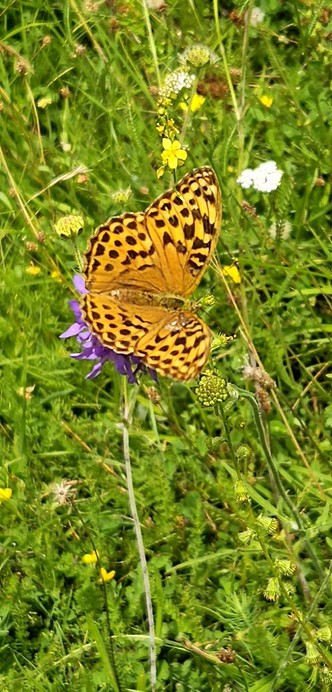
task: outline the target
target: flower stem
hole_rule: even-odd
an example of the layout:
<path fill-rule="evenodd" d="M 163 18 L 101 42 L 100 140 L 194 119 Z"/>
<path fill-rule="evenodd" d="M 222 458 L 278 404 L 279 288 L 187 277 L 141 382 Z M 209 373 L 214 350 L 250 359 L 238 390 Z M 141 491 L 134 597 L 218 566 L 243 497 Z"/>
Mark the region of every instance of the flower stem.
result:
<path fill-rule="evenodd" d="M 128 399 L 127 382 L 126 378 L 122 378 L 123 384 L 123 449 L 129 501 L 131 513 L 133 520 L 139 556 L 141 565 L 145 595 L 150 641 L 150 666 L 151 688 L 152 692 L 155 692 L 157 680 L 156 673 L 156 657 L 155 634 L 154 619 L 148 570 L 142 534 L 137 509 L 132 474 L 130 455 L 129 438 L 129 430 L 132 408 L 129 403 Z"/>
<path fill-rule="evenodd" d="M 324 579 L 324 573 L 317 557 L 310 543 L 305 537 L 305 527 L 300 514 L 294 504 L 293 504 L 283 486 L 279 473 L 272 456 L 266 438 L 263 424 L 257 402 L 254 396 L 249 392 L 236 388 L 240 396 L 248 399 L 253 411 L 256 426 L 258 431 L 260 442 L 276 487 L 281 496 L 288 507 L 300 531 L 304 537 L 304 541 L 307 551 L 311 558 L 320 577 Z"/>

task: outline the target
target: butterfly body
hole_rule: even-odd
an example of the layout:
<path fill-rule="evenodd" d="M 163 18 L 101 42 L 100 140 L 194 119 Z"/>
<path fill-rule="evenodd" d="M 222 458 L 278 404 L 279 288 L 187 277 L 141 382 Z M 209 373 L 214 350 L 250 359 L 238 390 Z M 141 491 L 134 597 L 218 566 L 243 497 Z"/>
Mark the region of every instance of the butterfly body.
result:
<path fill-rule="evenodd" d="M 139 356 L 145 364 L 161 374 L 182 380 L 195 378 L 206 362 L 210 346 L 210 332 L 206 324 L 189 309 L 187 300 L 200 281 L 217 243 L 221 216 L 220 190 L 214 172 L 207 166 L 189 173 L 177 184 L 174 190 L 169 190 L 156 199 L 145 212 L 128 213 L 112 218 L 97 230 L 86 253 L 86 288 L 88 292 L 82 299 L 82 308 L 85 321 L 104 345 L 119 353 Z"/>

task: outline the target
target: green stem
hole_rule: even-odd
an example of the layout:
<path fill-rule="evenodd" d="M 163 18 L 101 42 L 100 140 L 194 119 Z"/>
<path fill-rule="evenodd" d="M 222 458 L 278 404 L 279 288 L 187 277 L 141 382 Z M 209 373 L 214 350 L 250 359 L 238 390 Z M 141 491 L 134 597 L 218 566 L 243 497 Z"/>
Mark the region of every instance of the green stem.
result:
<path fill-rule="evenodd" d="M 219 20 L 219 7 L 220 3 L 216 0 L 213 0 L 214 13 L 216 30 L 217 35 L 225 73 L 226 78 L 227 82 L 230 92 L 232 102 L 237 122 L 239 122 L 240 118 L 240 113 L 238 105 L 229 70 L 225 51 L 221 36 Z"/>
<path fill-rule="evenodd" d="M 188 107 L 185 113 L 179 139 L 181 146 L 183 145 L 188 127 L 190 119 L 191 114 L 190 107 L 192 100 L 193 97 L 196 92 L 198 81 L 197 77 L 193 83 L 191 89 L 188 102 Z"/>
<path fill-rule="evenodd" d="M 140 523 L 137 508 L 134 489 L 130 457 L 129 436 L 129 429 L 133 407 L 136 399 L 136 391 L 131 407 L 128 400 L 127 381 L 123 376 L 123 449 L 128 493 L 130 508 L 133 520 L 136 539 L 142 572 L 146 603 L 150 640 L 150 666 L 151 688 L 152 692 L 155 692 L 157 680 L 156 673 L 156 656 L 155 635 L 154 618 L 149 577 L 145 552 Z"/>
<path fill-rule="evenodd" d="M 151 25 L 148 7 L 147 6 L 146 0 L 143 0 L 142 4 L 143 8 L 144 17 L 147 29 L 148 35 L 148 39 L 151 52 L 153 59 L 158 85 L 160 88 L 160 76 L 157 53 Z"/>
<path fill-rule="evenodd" d="M 249 392 L 236 388 L 241 396 L 248 399 L 253 411 L 255 422 L 258 432 L 261 445 L 276 486 L 285 503 L 288 507 L 299 529 L 302 533 L 304 538 L 303 538 L 307 551 L 311 558 L 320 577 L 324 579 L 324 573 L 321 567 L 318 559 L 310 543 L 305 537 L 305 528 L 300 514 L 290 499 L 283 486 L 279 473 L 272 456 L 266 439 L 264 428 L 256 398 Z"/>
<path fill-rule="evenodd" d="M 223 406 L 221 404 L 219 407 L 219 411 L 221 418 L 222 418 L 227 442 L 231 458 L 232 461 L 237 472 L 239 477 L 239 471 L 238 464 L 231 439 L 228 425 Z"/>

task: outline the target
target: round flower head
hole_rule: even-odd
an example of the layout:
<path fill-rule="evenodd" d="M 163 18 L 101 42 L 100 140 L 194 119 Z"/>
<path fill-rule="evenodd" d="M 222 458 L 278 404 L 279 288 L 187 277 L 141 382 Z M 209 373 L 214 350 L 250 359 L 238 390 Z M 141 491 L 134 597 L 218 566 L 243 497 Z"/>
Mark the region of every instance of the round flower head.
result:
<path fill-rule="evenodd" d="M 218 57 L 206 46 L 202 44 L 196 44 L 192 46 L 187 48 L 179 57 L 180 62 L 184 63 L 189 63 L 195 67 L 200 67 L 209 63 L 214 64 L 218 61 Z"/>
<path fill-rule="evenodd" d="M 118 354 L 110 348 L 103 345 L 97 336 L 91 332 L 83 317 L 80 305 L 76 300 L 70 300 L 69 304 L 74 314 L 75 321 L 65 332 L 60 335 L 60 338 L 65 339 L 75 336 L 79 345 L 82 350 L 78 353 L 71 354 L 71 357 L 77 360 L 93 360 L 97 361 L 88 375 L 86 379 L 93 379 L 100 373 L 104 364 L 109 361 L 113 362 L 116 369 L 119 373 L 126 376 L 130 384 L 137 382 L 136 377 L 137 370 L 146 371 L 146 369 L 138 356 Z M 84 280 L 81 276 L 76 275 L 73 282 L 77 291 L 82 295 L 87 293 L 85 287 Z M 150 376 L 156 381 L 156 374 L 153 370 L 149 369 Z"/>
<path fill-rule="evenodd" d="M 55 224 L 55 230 L 58 235 L 63 238 L 72 238 L 82 233 L 84 225 L 84 219 L 79 215 L 69 215 L 59 219 Z"/>
<path fill-rule="evenodd" d="M 255 169 L 254 174 L 253 186 L 257 191 L 264 192 L 270 192 L 278 188 L 282 177 L 283 173 L 282 171 L 278 169 L 276 163 L 273 161 L 268 161 L 262 164 Z"/>

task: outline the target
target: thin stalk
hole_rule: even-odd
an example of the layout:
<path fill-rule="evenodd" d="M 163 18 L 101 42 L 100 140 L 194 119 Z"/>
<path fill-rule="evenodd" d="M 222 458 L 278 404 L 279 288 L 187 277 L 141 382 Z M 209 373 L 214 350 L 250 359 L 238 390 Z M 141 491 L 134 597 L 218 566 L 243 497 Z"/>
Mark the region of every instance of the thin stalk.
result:
<path fill-rule="evenodd" d="M 142 572 L 146 603 L 150 643 L 150 668 L 151 686 L 152 692 L 156 691 L 157 676 L 156 675 L 156 656 L 155 633 L 154 618 L 149 577 L 143 539 L 138 514 L 135 496 L 132 474 L 130 455 L 129 436 L 129 428 L 131 420 L 131 408 L 128 401 L 127 382 L 125 378 L 123 378 L 123 449 L 129 501 L 131 513 L 133 520 L 139 556 Z"/>
<path fill-rule="evenodd" d="M 191 114 L 190 107 L 192 100 L 193 97 L 196 92 L 198 81 L 197 77 L 193 83 L 191 89 L 188 101 L 188 106 L 187 111 L 185 111 L 183 122 L 179 139 L 181 146 L 183 145 L 188 127 L 189 126 L 190 118 Z"/>
<path fill-rule="evenodd" d="M 231 439 L 228 425 L 223 406 L 221 404 L 219 407 L 219 412 L 222 419 L 226 438 L 231 458 L 232 461 L 234 465 L 234 467 L 239 477 L 239 471 L 238 464 Z"/>
<path fill-rule="evenodd" d="M 303 630 L 305 631 L 309 640 L 312 629 L 310 625 L 310 619 L 313 613 L 319 608 L 319 604 L 325 591 L 329 584 L 332 573 L 332 561 L 331 561 L 327 572 L 319 590 L 317 592 L 314 599 L 306 613 L 305 622 L 303 620 L 299 620 L 299 625 L 295 634 L 288 648 L 284 657 L 281 661 L 275 675 L 273 680 L 271 682 L 271 692 L 275 691 L 279 686 L 281 676 L 300 637 Z M 321 654 L 326 664 L 331 668 L 331 662 L 330 657 L 323 648 L 319 642 L 315 639 L 314 643 Z"/>
<path fill-rule="evenodd" d="M 144 16 L 148 34 L 148 38 L 150 49 L 153 59 L 156 75 L 159 88 L 161 82 L 157 54 L 151 25 L 148 7 L 147 6 L 146 0 L 143 0 L 142 4 L 143 8 Z"/>
<path fill-rule="evenodd" d="M 288 496 L 283 486 L 279 473 L 275 464 L 268 445 L 263 424 L 258 405 L 255 398 L 251 393 L 244 390 L 237 389 L 240 395 L 248 399 L 253 411 L 255 422 L 259 436 L 260 442 L 264 453 L 276 487 L 281 496 L 288 507 L 304 537 L 304 541 L 308 553 L 313 561 L 316 569 L 321 578 L 325 576 L 318 559 L 311 545 L 305 537 L 305 528 L 300 514 Z"/>
<path fill-rule="evenodd" d="M 225 51 L 221 36 L 219 21 L 219 16 L 218 12 L 219 8 L 219 4 L 218 0 L 213 0 L 214 13 L 216 30 L 217 35 L 225 73 L 226 78 L 230 93 L 235 115 L 237 121 L 238 123 L 241 117 L 230 73 L 228 65 Z"/>

